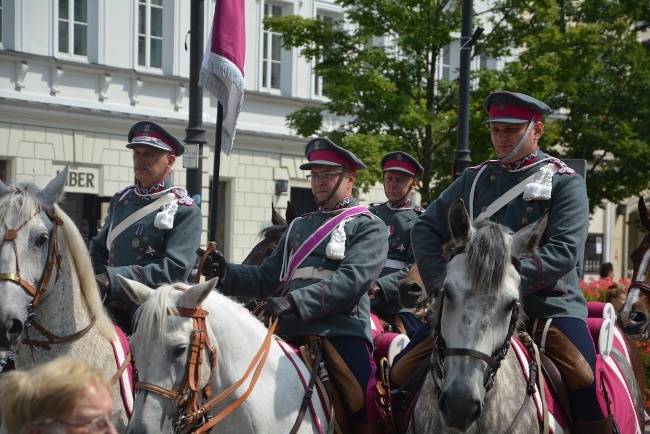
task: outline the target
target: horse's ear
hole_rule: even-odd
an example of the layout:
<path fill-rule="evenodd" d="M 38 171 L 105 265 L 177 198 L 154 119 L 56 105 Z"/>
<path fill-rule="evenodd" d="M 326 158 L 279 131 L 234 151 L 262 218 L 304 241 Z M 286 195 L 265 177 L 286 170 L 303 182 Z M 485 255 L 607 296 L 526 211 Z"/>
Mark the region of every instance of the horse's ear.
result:
<path fill-rule="evenodd" d="M 640 220 L 643 227 L 648 231 L 650 231 L 650 221 L 648 218 L 648 210 L 644 202 L 644 200 L 643 196 L 640 196 L 638 204 L 638 211 L 640 216 Z"/>
<path fill-rule="evenodd" d="M 296 218 L 297 218 L 297 211 L 294 204 L 290 201 L 287 202 L 287 207 L 285 215 L 286 217 L 286 223 L 289 224 Z"/>
<path fill-rule="evenodd" d="M 141 305 L 156 291 L 139 282 L 132 280 L 126 278 L 118 274 L 116 276 L 118 281 L 129 297 L 132 301 L 138 305 Z"/>
<path fill-rule="evenodd" d="M 448 216 L 450 230 L 454 240 L 459 244 L 465 244 L 469 239 L 472 228 L 470 220 L 462 199 L 458 199 L 451 205 Z"/>
<path fill-rule="evenodd" d="M 64 188 L 68 173 L 68 165 L 53 179 L 46 186 L 38 195 L 40 203 L 51 209 L 63 198 L 64 192 Z"/>
<path fill-rule="evenodd" d="M 286 222 L 282 216 L 278 213 L 273 204 L 272 205 L 272 216 L 271 220 L 273 225 L 277 225 L 286 224 Z"/>
<path fill-rule="evenodd" d="M 201 304 L 210 294 L 217 284 L 218 278 L 214 278 L 208 281 L 200 283 L 189 288 L 182 294 L 177 303 L 178 307 L 190 308 L 194 308 Z"/>
<path fill-rule="evenodd" d="M 513 235 L 513 239 L 511 247 L 511 256 L 518 258 L 524 254 L 535 256 L 537 253 L 539 242 L 548 222 L 549 210 L 546 210 L 542 216 L 538 221 L 526 226 Z"/>

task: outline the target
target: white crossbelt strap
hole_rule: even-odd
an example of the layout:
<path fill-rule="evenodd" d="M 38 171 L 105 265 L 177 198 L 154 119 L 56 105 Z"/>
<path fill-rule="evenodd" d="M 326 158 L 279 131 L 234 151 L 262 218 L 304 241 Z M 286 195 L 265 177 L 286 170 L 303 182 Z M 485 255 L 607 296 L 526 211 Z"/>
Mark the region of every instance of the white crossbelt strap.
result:
<path fill-rule="evenodd" d="M 322 280 L 329 279 L 334 274 L 334 270 L 329 270 L 321 269 L 314 267 L 303 267 L 295 270 L 292 276 L 291 275 L 291 280 L 304 279 L 302 280 L 311 279 L 318 279 Z"/>
<path fill-rule="evenodd" d="M 140 220 L 152 212 L 172 202 L 176 196 L 175 194 L 170 192 L 159 198 L 157 200 L 142 208 L 130 215 L 124 220 L 118 224 L 114 229 L 112 226 L 112 221 L 107 238 L 107 247 L 110 253 L 111 249 L 111 245 L 113 242 L 123 231 L 134 223 Z"/>
<path fill-rule="evenodd" d="M 479 221 L 483 219 L 488 218 L 516 197 L 522 194 L 527 184 L 531 183 L 538 172 L 536 172 L 513 187 L 488 206 L 486 209 L 477 216 L 475 221 Z M 470 195 L 469 215 L 471 221 L 473 218 L 473 198 L 476 184 L 483 170 L 488 166 L 483 166 L 475 178 L 471 188 Z"/>
<path fill-rule="evenodd" d="M 407 263 L 402 261 L 387 259 L 385 263 L 384 264 L 384 268 L 389 267 L 387 268 L 401 269 L 405 267 L 406 267 Z"/>

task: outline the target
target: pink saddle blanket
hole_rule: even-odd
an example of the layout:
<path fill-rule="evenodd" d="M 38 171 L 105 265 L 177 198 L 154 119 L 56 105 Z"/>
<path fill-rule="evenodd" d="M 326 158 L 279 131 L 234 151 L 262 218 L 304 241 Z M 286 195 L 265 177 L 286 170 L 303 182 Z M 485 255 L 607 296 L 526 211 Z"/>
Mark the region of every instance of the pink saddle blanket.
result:
<path fill-rule="evenodd" d="M 134 404 L 134 389 L 133 364 L 129 363 L 127 367 L 123 372 L 119 378 L 120 390 L 125 410 L 129 418 L 130 418 L 133 412 Z M 127 337 L 119 327 L 115 326 L 115 328 L 117 339 L 112 342 L 113 351 L 115 356 L 116 368 L 118 370 L 120 369 L 130 351 Z"/>
<path fill-rule="evenodd" d="M 597 354 L 596 369 L 596 387 L 598 391 L 598 398 L 603 414 L 608 415 L 613 414 L 621 433 L 628 434 L 643 434 L 643 421 L 638 420 L 631 393 L 623 377 L 620 366 L 611 356 L 611 351 L 614 347 L 625 356 L 629 362 L 629 357 L 625 343 L 620 332 L 608 316 L 605 303 L 589 303 L 589 311 L 588 326 L 594 340 Z M 544 392 L 548 410 L 550 433 L 564 433 L 567 429 L 568 422 L 559 403 L 551 390 L 546 386 Z M 529 376 L 528 372 L 531 356 L 521 341 L 513 337 L 511 342 L 513 351 L 517 356 L 522 368 L 522 372 L 528 381 Z M 539 418 L 543 420 L 541 397 L 537 388 L 532 398 L 536 405 Z"/>

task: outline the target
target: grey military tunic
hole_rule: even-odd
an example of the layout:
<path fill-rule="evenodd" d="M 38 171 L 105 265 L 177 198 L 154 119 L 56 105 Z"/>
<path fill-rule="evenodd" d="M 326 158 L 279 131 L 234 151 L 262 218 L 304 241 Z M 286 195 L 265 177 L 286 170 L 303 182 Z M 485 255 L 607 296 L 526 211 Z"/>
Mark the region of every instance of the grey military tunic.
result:
<path fill-rule="evenodd" d="M 196 250 L 200 245 L 202 226 L 201 212 L 192 199 L 188 197 L 184 190 L 175 188 L 171 190 L 177 197 L 178 207 L 174 216 L 172 229 L 160 229 L 154 226 L 154 221 L 159 209 L 150 213 L 121 232 L 113 242 L 110 253 L 107 244 L 107 236 L 112 223 L 113 228 L 129 216 L 164 195 L 173 185 L 168 178 L 154 190 L 163 192 L 142 198 L 135 193 L 135 186 L 131 186 L 117 193 L 111 200 L 107 216 L 100 232 L 90 243 L 90 253 L 95 274 L 108 272 L 111 285 L 111 299 L 118 299 L 128 301 L 128 297 L 122 289 L 116 278 L 117 274 L 143 283 L 154 288 L 165 283 L 186 282 L 196 260 Z"/>
<path fill-rule="evenodd" d="M 298 336 L 313 335 L 328 337 L 357 337 L 365 340 L 372 346 L 369 312 L 370 304 L 367 292 L 381 270 L 387 254 L 386 228 L 383 222 L 369 213 L 356 216 L 345 224 L 345 257 L 341 260 L 329 259 L 326 254 L 326 247 L 332 235 L 326 236 L 300 265 L 299 269 L 313 267 L 317 270 L 331 270 L 331 276 L 323 279 L 298 279 L 288 282 L 282 293 L 293 299 L 299 319 L 293 315 L 282 316 L 279 334 Z M 320 227 L 337 214 L 354 205 L 352 200 L 348 207 L 327 213 L 319 211 L 303 216 L 293 221 L 290 231 L 284 233 L 275 252 L 260 265 L 252 266 L 229 263 L 222 286 L 223 294 L 262 299 L 274 294 L 280 285 L 280 275 L 284 259 Z"/>
<path fill-rule="evenodd" d="M 550 199 L 525 201 L 521 194 L 490 217 L 490 220 L 500 223 L 516 231 L 538 220 L 546 209 L 550 210 L 548 225 L 542 237 L 537 257 L 522 260 L 521 281 L 520 287 L 525 311 L 529 318 L 570 317 L 586 320 L 587 312 L 585 300 L 579 285 L 585 241 L 588 233 L 589 209 L 586 185 L 582 177 L 559 161 L 554 160 L 559 169 L 552 178 L 552 194 Z M 514 171 L 507 170 L 500 161 L 490 161 L 469 169 L 435 200 L 419 218 L 412 229 L 411 238 L 420 273 L 428 290 L 432 288 L 434 280 L 442 274 L 446 265 L 441 247 L 451 238 L 448 226 L 448 210 L 456 199 L 463 198 L 467 210 L 472 199 L 475 219 L 480 212 L 521 181 L 538 171 L 548 163 L 531 164 Z M 474 195 L 470 198 L 471 185 L 483 165 L 487 166 L 478 179 Z M 550 157 L 539 150 L 535 162 Z"/>
<path fill-rule="evenodd" d="M 397 208 L 391 207 L 388 201 L 377 205 L 370 205 L 369 210 L 383 221 L 387 227 L 388 249 L 387 262 L 381 272 L 377 282 L 381 288 L 385 299 L 376 298 L 371 301 L 371 308 L 380 314 L 386 316 L 391 316 L 401 312 L 412 312 L 412 309 L 404 309 L 397 301 L 400 281 L 410 269 L 415 261 L 410 236 L 411 229 L 419 215 L 425 210 L 421 206 L 411 204 Z"/>

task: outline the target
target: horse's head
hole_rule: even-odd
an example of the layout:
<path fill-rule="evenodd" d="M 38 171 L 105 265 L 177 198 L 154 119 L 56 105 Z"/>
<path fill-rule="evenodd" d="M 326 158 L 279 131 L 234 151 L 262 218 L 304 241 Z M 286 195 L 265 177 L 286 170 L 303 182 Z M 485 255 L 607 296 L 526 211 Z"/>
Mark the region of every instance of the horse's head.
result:
<path fill-rule="evenodd" d="M 255 245 L 249 254 L 242 263 L 244 265 L 258 265 L 262 263 L 264 259 L 272 254 L 276 249 L 281 238 L 288 226 L 297 216 L 297 211 L 291 201 L 287 202 L 286 220 L 280 215 L 272 204 L 272 211 L 271 226 L 264 229 L 259 233 L 262 239 L 257 245 Z"/>
<path fill-rule="evenodd" d="M 647 341 L 650 337 L 650 233 L 643 240 L 641 244 L 632 252 L 631 257 L 634 268 L 634 272 L 626 301 L 618 315 L 618 325 L 622 328 L 623 332 L 633 339 L 641 341 Z M 650 222 L 649 213 L 642 196 L 637 204 L 642 226 L 648 231 L 650 231 Z"/>
<path fill-rule="evenodd" d="M 449 222 L 453 245 L 449 261 L 432 312 L 434 316 L 434 349 L 431 362 L 436 389 L 440 395 L 438 406 L 448 426 L 464 432 L 480 417 L 486 392 L 492 385 L 497 368 L 506 354 L 510 339 L 518 321 L 521 311 L 519 285 L 519 257 L 525 254 L 532 255 L 536 253 L 538 242 L 546 226 L 547 218 L 546 214 L 536 223 L 528 226 L 513 234 L 508 228 L 488 220 L 482 220 L 475 224 L 470 221 L 462 200 L 457 200 L 450 209 Z"/>
<path fill-rule="evenodd" d="M 132 419 L 128 432 L 138 433 L 147 432 L 175 432 L 180 418 L 189 416 L 191 411 L 183 410 L 186 406 L 178 401 L 191 390 L 200 391 L 210 380 L 213 360 L 210 348 L 215 341 L 205 323 L 206 312 L 200 306 L 216 286 L 217 278 L 189 287 L 182 285 L 173 286 L 167 285 L 154 290 L 141 283 L 118 276 L 120 284 L 135 303 L 141 305 L 136 313 L 134 331 L 130 339 L 130 345 L 136 364 L 138 376 L 135 401 L 138 416 Z M 193 405 L 190 398 L 188 405 Z"/>
<path fill-rule="evenodd" d="M 54 213 L 54 206 L 62 197 L 67 171 L 67 167 L 41 190 L 32 183 L 20 183 L 8 187 L 0 181 L 0 295 L 0 348 L 9 349 L 17 344 L 25 329 L 30 323 L 35 309 L 45 292 L 54 284 L 57 268 L 60 264 L 60 258 L 57 246 L 57 237 L 55 229 L 63 223 Z"/>

